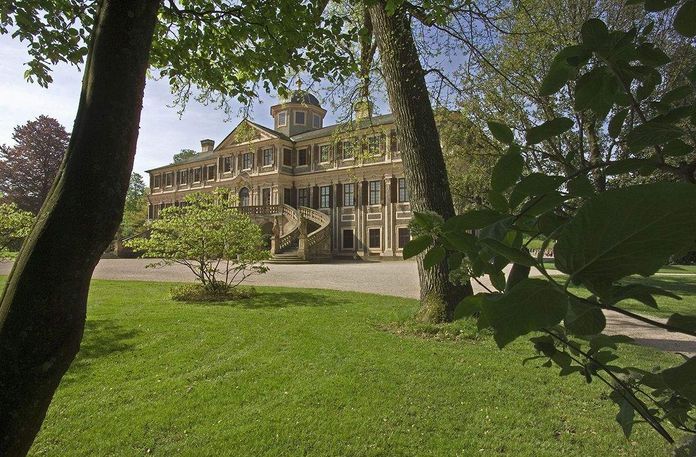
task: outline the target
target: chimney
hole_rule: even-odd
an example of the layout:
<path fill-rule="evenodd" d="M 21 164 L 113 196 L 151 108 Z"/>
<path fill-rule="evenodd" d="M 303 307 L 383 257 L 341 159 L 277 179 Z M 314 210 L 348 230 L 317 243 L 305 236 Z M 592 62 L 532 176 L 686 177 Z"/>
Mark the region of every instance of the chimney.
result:
<path fill-rule="evenodd" d="M 368 100 L 360 100 L 354 104 L 354 109 L 356 120 L 368 119 L 372 117 L 372 103 Z"/>
<path fill-rule="evenodd" d="M 201 145 L 201 152 L 209 152 L 213 151 L 215 143 L 215 141 L 211 139 L 204 139 L 200 141 Z"/>

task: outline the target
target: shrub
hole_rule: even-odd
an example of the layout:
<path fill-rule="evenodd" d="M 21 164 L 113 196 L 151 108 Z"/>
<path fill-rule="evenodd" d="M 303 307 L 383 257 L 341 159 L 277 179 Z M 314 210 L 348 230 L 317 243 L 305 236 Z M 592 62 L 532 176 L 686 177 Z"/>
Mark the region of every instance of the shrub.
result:
<path fill-rule="evenodd" d="M 256 295 L 256 289 L 252 287 L 234 287 L 221 283 L 218 287 L 214 288 L 207 287 L 200 284 L 187 284 L 175 286 L 171 290 L 171 296 L 173 300 L 189 302 L 214 302 L 231 301 L 251 298 Z"/>

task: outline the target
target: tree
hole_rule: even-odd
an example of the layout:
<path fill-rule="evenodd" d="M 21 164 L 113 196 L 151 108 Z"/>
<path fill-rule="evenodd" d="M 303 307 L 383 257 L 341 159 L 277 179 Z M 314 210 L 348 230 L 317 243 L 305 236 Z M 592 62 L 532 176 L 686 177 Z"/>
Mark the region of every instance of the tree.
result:
<path fill-rule="evenodd" d="M 430 211 L 444 218 L 451 218 L 455 213 L 448 178 L 433 111 L 425 80 L 425 76 L 414 41 L 409 18 L 403 5 L 398 5 L 390 15 L 387 10 L 387 1 L 380 0 L 368 4 L 371 25 L 375 35 L 390 104 L 394 115 L 398 142 L 404 163 L 405 175 L 409 188 L 412 210 L 416 212 Z M 421 318 L 437 321 L 451 320 L 456 306 L 463 297 L 472 293 L 471 287 L 468 283 L 462 286 L 453 284 L 449 281 L 449 267 L 439 250 L 418 260 L 418 266 L 420 282 Z"/>
<path fill-rule="evenodd" d="M 283 84 L 287 71 L 306 71 L 312 75 L 327 75 L 338 80 L 351 69 L 343 65 L 342 44 L 354 31 L 342 29 L 343 19 L 337 16 L 321 20 L 326 1 L 315 4 L 289 0 L 279 2 L 250 1 L 239 4 L 222 0 L 187 1 L 182 7 L 178 2 L 114 0 L 45 3 L 38 0 L 20 0 L 10 3 L 0 17 L 0 34 L 12 29 L 13 36 L 29 44 L 28 78 L 44 85 L 51 83 L 50 66 L 62 61 L 78 65 L 87 56 L 81 98 L 68 151 L 48 197 L 8 279 L 0 303 L 0 397 L 0 455 L 12 457 L 26 455 L 40 427 L 56 387 L 78 351 L 84 327 L 87 295 L 93 270 L 121 222 L 134 156 L 146 73 L 150 65 L 170 83 L 179 103 L 185 103 L 197 87 L 196 98 L 229 108 L 232 100 L 245 104 L 256 95 L 258 87 L 288 92 Z M 279 7 L 284 21 L 277 21 Z"/>
<path fill-rule="evenodd" d="M 668 290 L 634 281 L 630 277 L 654 275 L 673 255 L 694 249 L 696 218 L 696 157 L 694 153 L 696 58 L 688 61 L 687 83 L 664 93 L 657 88 L 662 69 L 672 58 L 636 28 L 611 29 L 599 18 L 590 18 L 580 27 L 580 42 L 564 47 L 554 58 L 538 89 L 538 96 L 553 99 L 565 109 L 595 118 L 597 132 L 614 139 L 626 155 L 599 162 L 573 160 L 578 151 L 558 140 L 570 131 L 583 132 L 581 121 L 560 116 L 538 124 L 528 118 L 531 127 L 517 130 L 494 120 L 487 124 L 492 135 L 508 152 L 499 159 L 492 171 L 490 207 L 469 211 L 445 221 L 423 214 L 418 220 L 424 235 L 407 245 L 409 255 L 445 251 L 448 259 L 475 280 L 487 274 L 494 288 L 463 300 L 456 311 L 457 317 L 476 316 L 479 327 L 490 327 L 500 349 L 530 332 L 542 332 L 530 339 L 544 366 L 560 368 L 560 376 L 578 374 L 588 382 L 596 379 L 611 388 L 610 399 L 618 405 L 617 420 L 628 437 L 638 416 L 671 443 L 673 439 L 668 426 L 696 435 L 696 394 L 693 381 L 696 377 L 696 357 L 689 356 L 674 366 L 649 369 L 627 366 L 621 362 L 619 344 L 632 341 L 626 337 L 602 334 L 606 326 L 605 309 L 645 325 L 696 337 L 696 313 L 671 315 L 665 322 L 624 309 L 625 300 L 636 300 L 655 309 L 657 295 L 679 300 L 678 289 Z M 565 165 L 563 174 L 523 173 L 522 152 L 532 150 L 543 143 L 556 143 L 558 159 Z M 674 9 L 673 28 L 684 37 L 696 37 L 696 24 L 693 20 L 693 1 L 644 4 L 646 9 Z M 627 183 L 622 187 L 604 190 L 593 184 L 593 171 L 600 168 L 606 176 L 640 175 L 649 178 L 658 173 L 671 176 L 671 182 Z M 555 268 L 567 276 L 561 278 L 546 269 L 542 254 L 532 258 L 525 246 L 525 239 L 554 243 Z M 529 278 L 531 267 L 541 271 L 540 278 Z M 568 86 L 573 89 L 567 102 L 561 92 Z M 507 277 L 502 269 L 513 264 Z"/>
<path fill-rule="evenodd" d="M 180 163 L 185 161 L 196 156 L 198 153 L 195 151 L 191 149 L 182 149 L 181 151 L 173 156 L 173 163 Z"/>
<path fill-rule="evenodd" d="M 0 205 L 0 259 L 7 255 L 7 251 L 15 244 L 24 239 L 29 233 L 34 220 L 33 214 L 19 209 L 15 203 L 5 203 Z"/>
<path fill-rule="evenodd" d="M 47 197 L 57 173 L 64 155 L 67 149 L 70 136 L 64 128 L 58 121 L 42 114 L 37 119 L 16 127 L 12 137 L 16 144 L 11 147 L 4 146 L 0 147 L 0 192 L 4 193 L 7 200 L 15 203 L 21 208 L 36 214 Z"/>
<path fill-rule="evenodd" d="M 269 258 L 269 251 L 261 249 L 264 239 L 260 227 L 252 221 L 248 215 L 239 213 L 235 200 L 228 189 L 219 189 L 213 193 L 195 193 L 187 195 L 183 205 L 165 208 L 157 220 L 151 221 L 149 238 L 141 237 L 135 238 L 125 244 L 132 249 L 143 252 L 144 257 L 162 259 L 151 266 L 164 266 L 174 263 L 186 266 L 196 277 L 207 293 L 223 296 L 252 275 L 264 273 L 268 270 L 262 263 Z"/>
<path fill-rule="evenodd" d="M 146 187 L 142 176 L 137 173 L 132 173 L 126 197 L 123 219 L 121 223 L 118 235 L 122 238 L 126 238 L 137 235 L 143 231 L 148 216 L 147 207 L 148 205 Z"/>

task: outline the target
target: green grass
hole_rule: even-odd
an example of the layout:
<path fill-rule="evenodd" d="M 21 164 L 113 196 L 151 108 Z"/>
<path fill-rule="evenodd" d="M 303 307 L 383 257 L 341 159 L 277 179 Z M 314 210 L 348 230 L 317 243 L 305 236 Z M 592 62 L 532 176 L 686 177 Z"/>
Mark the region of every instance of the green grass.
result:
<path fill-rule="evenodd" d="M 414 336 L 429 333 L 424 327 L 393 332 L 416 310 L 415 300 L 355 293 L 281 288 L 259 288 L 259 296 L 236 305 L 184 304 L 168 299 L 170 284 L 116 281 L 94 281 L 89 300 L 88 319 L 81 352 L 64 378 L 30 456 L 348 456 L 461 456 L 484 455 L 536 456 L 668 456 L 668 445 L 646 425 L 637 425 L 630 440 L 626 440 L 614 420 L 616 410 L 606 397 L 607 390 L 596 382 L 588 385 L 579 377 L 560 378 L 556 371 L 521 362 L 533 353 L 529 343 L 521 340 L 500 352 L 486 335 L 475 334 L 468 322 L 447 327 L 445 334 L 460 337 L 439 339 Z M 633 347 L 626 349 L 626 357 L 644 367 L 676 362 L 676 356 Z"/>

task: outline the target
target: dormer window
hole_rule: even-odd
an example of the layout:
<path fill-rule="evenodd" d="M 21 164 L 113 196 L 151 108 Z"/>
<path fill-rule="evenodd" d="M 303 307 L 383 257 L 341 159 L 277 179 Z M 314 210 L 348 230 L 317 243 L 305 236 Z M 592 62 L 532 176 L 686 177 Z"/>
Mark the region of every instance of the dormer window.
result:
<path fill-rule="evenodd" d="M 313 117 L 313 127 L 316 128 L 321 128 L 321 121 L 322 121 L 320 116 L 316 114 L 314 114 Z"/>
<path fill-rule="evenodd" d="M 283 112 L 278 113 L 277 117 L 278 127 L 288 126 L 287 125 L 287 112 L 285 111 L 281 111 Z"/>
<path fill-rule="evenodd" d="M 305 125 L 306 121 L 306 113 L 303 111 L 295 111 L 295 124 L 298 125 Z"/>

